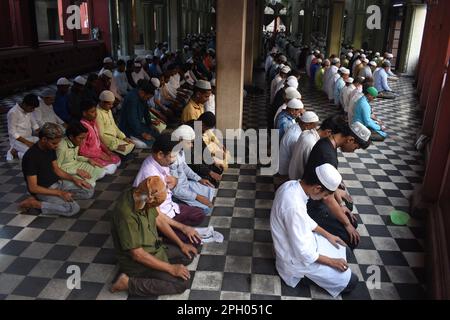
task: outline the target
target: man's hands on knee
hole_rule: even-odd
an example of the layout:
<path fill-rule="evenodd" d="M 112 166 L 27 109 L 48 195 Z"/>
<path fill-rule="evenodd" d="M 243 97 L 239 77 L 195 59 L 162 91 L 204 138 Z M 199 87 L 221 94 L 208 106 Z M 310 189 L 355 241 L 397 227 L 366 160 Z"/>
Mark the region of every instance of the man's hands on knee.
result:
<path fill-rule="evenodd" d="M 176 265 L 171 265 L 171 267 L 169 273 L 173 276 L 179 278 L 180 278 L 186 281 L 190 279 L 191 276 L 189 270 L 184 266 L 180 264 Z"/>

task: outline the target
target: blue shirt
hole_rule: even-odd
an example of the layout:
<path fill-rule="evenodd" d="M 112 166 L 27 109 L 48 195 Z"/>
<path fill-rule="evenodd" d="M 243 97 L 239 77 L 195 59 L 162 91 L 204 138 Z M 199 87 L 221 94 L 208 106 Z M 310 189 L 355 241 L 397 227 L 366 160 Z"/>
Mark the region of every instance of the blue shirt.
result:
<path fill-rule="evenodd" d="M 67 123 L 70 122 L 71 118 L 69 108 L 69 96 L 68 94 L 64 94 L 64 95 L 59 92 L 57 92 L 55 98 L 55 102 L 53 105 L 54 111 L 58 117 Z"/>
<path fill-rule="evenodd" d="M 290 115 L 287 111 L 284 110 L 278 115 L 276 123 L 276 129 L 279 129 L 279 135 L 280 141 L 289 128 L 295 124 L 296 124 L 295 119 L 294 117 Z"/>
<path fill-rule="evenodd" d="M 356 104 L 354 109 L 352 123 L 359 122 L 368 128 L 380 134 L 381 136 L 385 137 L 388 135 L 383 131 L 381 130 L 381 126 L 376 123 L 371 117 L 372 113 L 371 107 L 366 97 L 364 96 L 358 100 Z"/>
<path fill-rule="evenodd" d="M 153 135 L 154 131 L 151 128 L 151 121 L 147 104 L 141 100 L 138 94 L 138 89 L 134 89 L 126 96 L 123 102 L 119 127 L 124 133 L 128 137 L 133 136 L 137 138 L 141 138 L 143 133 L 147 133 Z"/>
<path fill-rule="evenodd" d="M 154 78 L 158 78 L 162 75 L 162 71 L 159 65 L 153 63 L 149 65 L 149 69 L 150 77 Z"/>
<path fill-rule="evenodd" d="M 342 90 L 345 86 L 345 82 L 342 77 L 335 82 L 334 95 L 334 99 L 335 105 L 339 105 L 340 103 L 340 98 Z"/>
<path fill-rule="evenodd" d="M 374 79 L 375 87 L 379 92 L 388 91 L 392 91 L 388 83 L 388 75 L 384 68 L 380 68 L 374 75 Z"/>

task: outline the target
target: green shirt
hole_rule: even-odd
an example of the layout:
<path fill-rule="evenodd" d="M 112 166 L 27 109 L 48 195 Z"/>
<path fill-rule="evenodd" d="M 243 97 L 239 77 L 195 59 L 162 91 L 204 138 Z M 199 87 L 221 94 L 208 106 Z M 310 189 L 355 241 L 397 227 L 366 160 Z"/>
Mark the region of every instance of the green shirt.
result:
<path fill-rule="evenodd" d="M 135 211 L 134 206 L 133 192 L 130 188 L 120 196 L 115 207 L 112 217 L 112 235 L 117 256 L 121 270 L 131 276 L 143 273 L 148 268 L 132 260 L 130 250 L 141 248 L 161 261 L 168 262 L 168 258 L 159 238 L 156 223 L 156 218 L 158 214 L 157 210 L 154 208 Z"/>

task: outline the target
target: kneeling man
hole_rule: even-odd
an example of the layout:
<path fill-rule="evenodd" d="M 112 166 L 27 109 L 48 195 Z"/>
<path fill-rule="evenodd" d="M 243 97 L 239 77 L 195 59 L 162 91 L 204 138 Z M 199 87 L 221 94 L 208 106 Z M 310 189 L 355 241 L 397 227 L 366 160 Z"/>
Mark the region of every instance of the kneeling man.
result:
<path fill-rule="evenodd" d="M 330 164 L 326 163 L 318 167 L 311 173 L 307 173 L 302 181 L 291 181 L 286 183 L 277 191 L 271 213 L 271 229 L 276 255 L 276 268 L 286 284 L 295 288 L 303 277 L 307 277 L 328 292 L 331 296 L 336 297 L 340 294 L 350 292 L 355 286 L 357 282 L 357 277 L 353 275 L 346 261 L 346 243 L 338 237 L 331 234 L 322 228 L 313 220 L 309 216 L 307 212 L 307 203 L 309 199 L 320 200 L 336 191 L 342 181 L 341 174 Z"/>

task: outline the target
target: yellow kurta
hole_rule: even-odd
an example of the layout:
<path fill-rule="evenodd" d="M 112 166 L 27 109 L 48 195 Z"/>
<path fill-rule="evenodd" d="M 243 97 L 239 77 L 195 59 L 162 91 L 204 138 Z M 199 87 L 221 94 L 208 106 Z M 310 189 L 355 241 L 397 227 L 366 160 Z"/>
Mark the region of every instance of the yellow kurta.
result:
<path fill-rule="evenodd" d="M 108 148 L 110 150 L 115 152 L 126 156 L 131 153 L 135 146 L 123 140 L 127 137 L 117 126 L 113 117 L 111 110 L 106 110 L 98 106 L 97 111 L 97 115 L 96 122 L 99 129 L 100 136 L 101 140 Z M 125 144 L 126 148 L 125 152 L 119 151 L 118 147 Z"/>
<path fill-rule="evenodd" d="M 224 169 L 224 171 L 228 170 L 228 163 L 230 155 L 229 151 L 225 152 L 224 153 L 224 149 L 220 142 L 212 130 L 207 130 L 203 135 L 203 140 L 212 156 L 216 164 L 223 165 Z"/>
<path fill-rule="evenodd" d="M 198 119 L 204 112 L 204 107 L 202 104 L 198 104 L 196 103 L 191 99 L 184 109 L 182 113 L 181 119 L 182 123 L 186 123 L 192 120 L 198 120 Z"/>
<path fill-rule="evenodd" d="M 72 143 L 68 137 L 65 137 L 60 143 L 57 150 L 57 162 L 60 169 L 69 174 L 78 178 L 77 173 L 79 169 L 87 172 L 91 175 L 91 179 L 85 180 L 93 186 L 95 186 L 96 181 L 104 177 L 105 175 L 105 170 L 100 167 L 90 165 L 88 158 L 79 155 L 79 147 L 77 147 Z"/>

